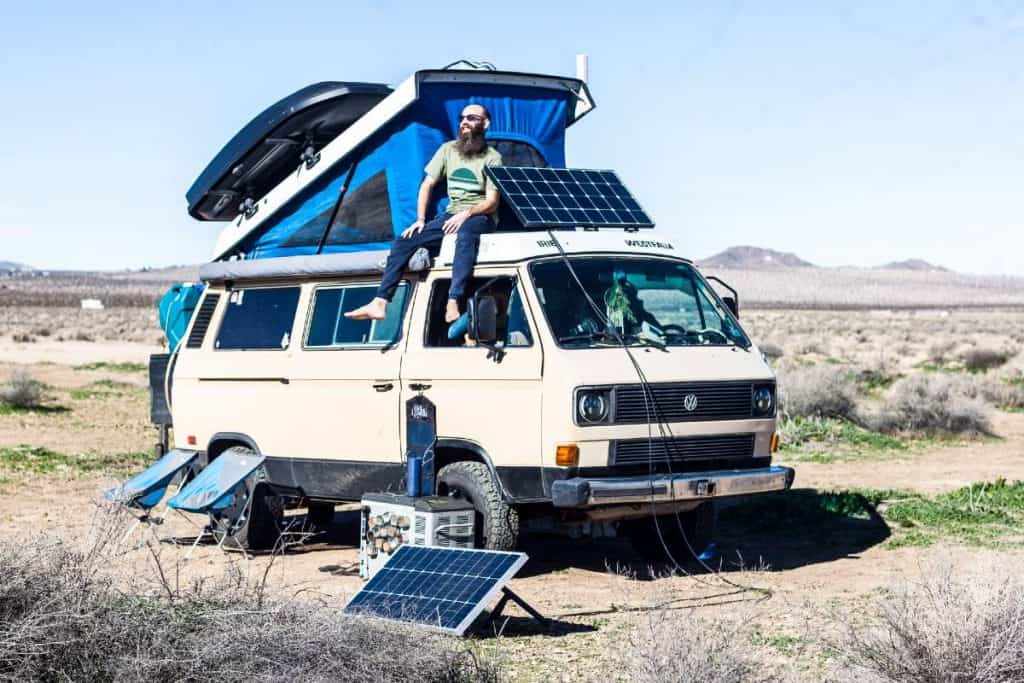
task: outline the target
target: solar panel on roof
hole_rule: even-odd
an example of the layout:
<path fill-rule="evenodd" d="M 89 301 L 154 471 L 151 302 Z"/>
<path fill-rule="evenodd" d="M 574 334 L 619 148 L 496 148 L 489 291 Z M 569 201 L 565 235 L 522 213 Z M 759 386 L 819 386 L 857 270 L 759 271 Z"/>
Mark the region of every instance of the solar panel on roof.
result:
<path fill-rule="evenodd" d="M 461 636 L 480 613 L 528 559 L 524 553 L 414 546 L 401 546 L 388 561 L 353 598 L 345 608 L 345 612 L 416 623 Z"/>
<path fill-rule="evenodd" d="M 621 181 L 614 171 L 604 170 L 537 168 L 527 167 L 488 167 L 486 171 L 498 187 L 502 200 L 508 203 L 524 227 L 627 227 L 632 228 L 653 227 L 654 223 Z"/>

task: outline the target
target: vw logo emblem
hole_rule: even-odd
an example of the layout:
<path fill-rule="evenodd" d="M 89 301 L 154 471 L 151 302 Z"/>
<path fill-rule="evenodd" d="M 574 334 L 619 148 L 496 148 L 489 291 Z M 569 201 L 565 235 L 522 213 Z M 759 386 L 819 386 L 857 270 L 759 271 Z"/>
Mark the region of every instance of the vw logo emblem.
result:
<path fill-rule="evenodd" d="M 698 399 L 696 395 L 691 393 L 686 395 L 683 399 L 683 406 L 686 410 L 690 412 L 694 411 L 697 407 L 698 403 Z"/>

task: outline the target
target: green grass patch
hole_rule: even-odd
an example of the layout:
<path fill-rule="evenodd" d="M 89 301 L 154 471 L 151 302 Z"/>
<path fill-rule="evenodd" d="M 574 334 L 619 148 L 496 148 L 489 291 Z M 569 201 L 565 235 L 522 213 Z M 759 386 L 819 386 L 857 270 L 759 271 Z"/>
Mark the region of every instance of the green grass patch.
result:
<path fill-rule="evenodd" d="M 124 373 L 139 373 L 147 371 L 147 366 L 141 363 L 127 362 L 118 363 L 102 362 L 94 362 L 74 367 L 77 370 L 95 371 L 100 370 Z"/>
<path fill-rule="evenodd" d="M 781 654 L 787 656 L 793 656 L 796 652 L 797 647 L 803 643 L 802 639 L 798 637 L 782 635 L 771 635 L 763 633 L 758 628 L 751 636 L 752 643 L 756 645 L 767 646 L 772 648 Z"/>
<path fill-rule="evenodd" d="M 843 460 L 850 460 L 883 453 L 890 454 L 894 451 L 906 451 L 913 442 L 892 436 L 871 431 L 846 420 L 834 418 L 810 417 L 796 417 L 783 420 L 780 424 L 780 454 L 789 460 L 828 463 Z"/>
<path fill-rule="evenodd" d="M 15 474 L 52 475 L 70 472 L 119 474 L 136 469 L 141 465 L 148 463 L 152 458 L 152 454 L 139 452 L 133 453 L 100 453 L 90 452 L 69 455 L 41 447 L 22 444 L 17 446 L 0 448 L 0 471 Z"/>
<path fill-rule="evenodd" d="M 809 538 L 827 539 L 849 525 L 851 520 L 872 520 L 887 525 L 891 535 L 885 542 L 885 547 L 927 547 L 939 541 L 949 541 L 974 546 L 1024 546 L 1024 481 L 1010 482 L 1000 479 L 993 482 L 975 484 L 942 494 L 929 496 L 901 490 L 857 489 L 821 492 L 808 489 L 799 489 L 784 493 L 761 495 L 722 509 L 718 518 L 724 523 L 738 526 L 745 533 L 790 532 Z"/>
<path fill-rule="evenodd" d="M 111 396 L 116 396 L 123 395 L 127 391 L 140 389 L 132 384 L 105 379 L 101 379 L 91 383 L 88 386 L 70 391 L 71 398 L 75 400 L 86 400 Z"/>

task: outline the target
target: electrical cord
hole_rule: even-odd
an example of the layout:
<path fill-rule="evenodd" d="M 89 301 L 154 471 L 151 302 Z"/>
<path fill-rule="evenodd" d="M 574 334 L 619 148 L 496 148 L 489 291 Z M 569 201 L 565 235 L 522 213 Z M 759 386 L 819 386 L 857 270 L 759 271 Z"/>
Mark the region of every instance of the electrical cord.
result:
<path fill-rule="evenodd" d="M 643 395 L 648 429 L 648 462 L 649 474 L 653 478 L 654 473 L 653 450 L 654 444 L 651 417 L 651 404 L 653 404 L 660 434 L 666 446 L 666 464 L 671 478 L 673 474 L 670 455 L 667 449 L 671 447 L 673 437 L 671 428 L 658 409 L 657 400 L 643 370 L 623 337 L 615 327 L 610 325 L 605 314 L 597 305 L 583 284 L 570 261 L 564 248 L 551 229 L 547 231 L 552 242 L 559 252 L 562 261 L 599 321 L 603 324 L 606 331 L 610 331 L 615 340 L 626 354 L 640 381 Z M 704 569 L 732 587 L 745 591 L 752 591 L 768 595 L 772 593 L 767 589 L 744 585 L 730 580 L 705 562 L 692 546 L 679 515 L 679 511 L 674 512 L 680 533 L 689 553 Z M 689 574 L 672 553 L 665 541 L 658 518 L 652 483 L 650 505 L 652 520 L 662 548 L 668 558 L 680 573 Z M 674 487 L 672 493 L 674 501 Z"/>

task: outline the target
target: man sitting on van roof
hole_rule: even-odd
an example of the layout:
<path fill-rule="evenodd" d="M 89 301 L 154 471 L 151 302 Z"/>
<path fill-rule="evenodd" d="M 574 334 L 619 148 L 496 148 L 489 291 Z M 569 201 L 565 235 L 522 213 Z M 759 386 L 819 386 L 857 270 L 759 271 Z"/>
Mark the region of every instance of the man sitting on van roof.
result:
<path fill-rule="evenodd" d="M 426 176 L 418 191 L 418 219 L 393 241 L 376 297 L 366 305 L 345 313 L 346 317 L 354 319 L 385 319 L 386 305 L 393 297 L 410 257 L 420 248 L 426 248 L 436 255 L 445 234 L 457 234 L 452 277 L 445 316 L 446 322 L 453 322 L 461 315 L 459 303 L 463 297 L 476 259 L 480 234 L 493 230 L 496 222 L 499 195 L 496 187 L 484 171 L 485 166 L 502 166 L 502 156 L 484 140 L 484 134 L 490 124 L 489 112 L 481 104 L 471 104 L 464 108 L 460 117 L 458 138 L 442 145 L 425 168 Z M 434 186 L 442 176 L 446 177 L 449 202 L 446 212 L 426 223 L 425 219 Z"/>

